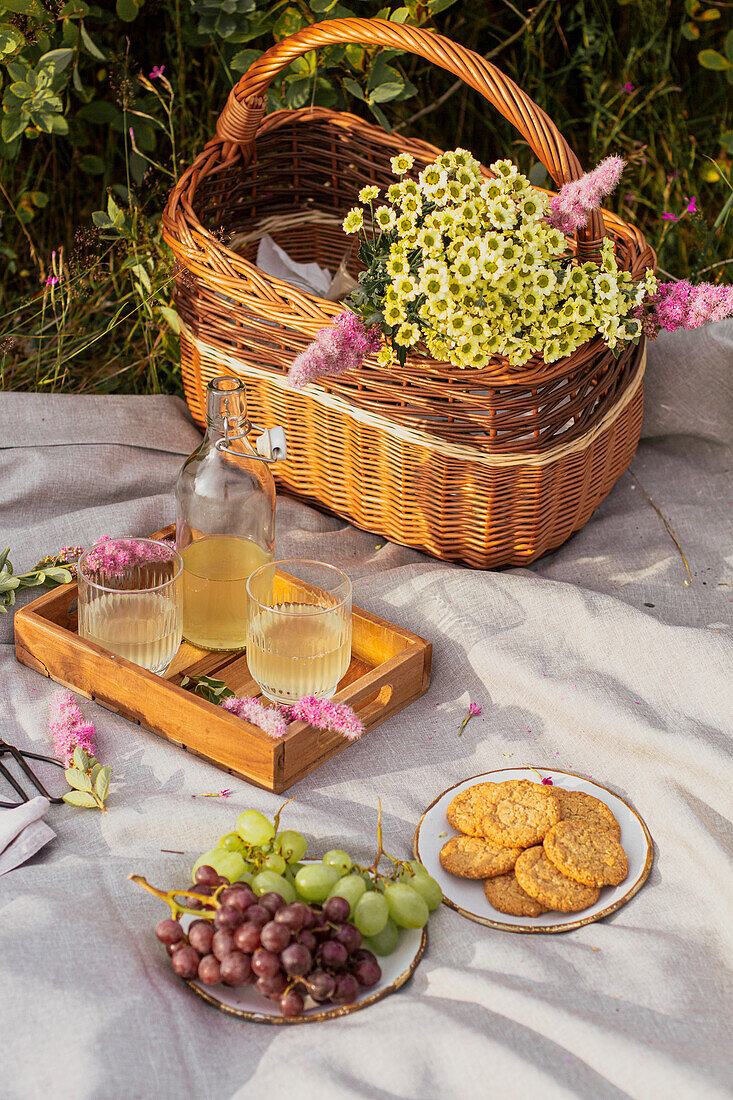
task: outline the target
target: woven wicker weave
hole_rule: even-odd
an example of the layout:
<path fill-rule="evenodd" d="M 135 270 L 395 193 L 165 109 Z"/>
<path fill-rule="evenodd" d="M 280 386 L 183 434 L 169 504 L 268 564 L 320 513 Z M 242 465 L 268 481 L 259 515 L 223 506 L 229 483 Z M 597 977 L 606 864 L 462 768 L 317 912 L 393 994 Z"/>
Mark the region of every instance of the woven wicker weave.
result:
<path fill-rule="evenodd" d="M 484 370 L 463 370 L 411 354 L 405 368 L 384 369 L 370 359 L 362 368 L 295 392 L 284 381 L 292 360 L 341 307 L 304 293 L 256 268 L 257 240 L 267 231 L 297 262 L 315 261 L 334 272 L 351 247 L 340 222 L 366 182 L 383 187 L 394 181 L 388 159 L 398 151 L 412 152 L 418 170 L 440 151 L 424 142 L 394 137 L 352 115 L 318 108 L 264 114 L 264 96 L 270 81 L 296 57 L 318 46 L 346 42 L 410 50 L 465 79 L 514 124 L 559 185 L 582 174 L 579 163 L 549 118 L 511 81 L 485 60 L 436 34 L 380 20 L 343 19 L 315 24 L 278 43 L 252 65 L 231 93 L 217 126 L 217 134 L 177 184 L 164 214 L 164 233 L 178 260 L 176 304 L 181 323 L 182 368 L 187 399 L 195 419 L 202 424 L 204 386 L 216 373 L 235 372 L 246 382 L 251 419 L 286 427 L 289 460 L 277 468 L 281 487 L 373 531 L 443 558 L 481 567 L 526 563 L 559 545 L 583 525 L 631 460 L 640 435 L 644 346 L 628 346 L 617 360 L 597 337 L 565 359 L 548 365 L 539 356 L 517 368 L 498 357 Z M 580 259 L 595 258 L 604 233 L 613 237 L 619 265 L 639 278 L 656 259 L 640 233 L 612 215 L 596 213 L 571 245 Z"/>

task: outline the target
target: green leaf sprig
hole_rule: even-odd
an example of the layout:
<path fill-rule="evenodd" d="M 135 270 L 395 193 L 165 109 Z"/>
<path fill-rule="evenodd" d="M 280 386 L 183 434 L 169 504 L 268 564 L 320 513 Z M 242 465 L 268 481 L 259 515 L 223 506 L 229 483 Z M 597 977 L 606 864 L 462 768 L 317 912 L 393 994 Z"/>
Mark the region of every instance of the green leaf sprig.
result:
<path fill-rule="evenodd" d="M 218 706 L 225 698 L 234 697 L 235 693 L 221 680 L 206 676 L 194 677 L 184 676 L 181 682 L 181 687 L 185 688 L 197 681 L 191 691 Z"/>
<path fill-rule="evenodd" d="M 60 563 L 58 559 L 44 559 L 31 570 L 22 574 L 14 574 L 12 563 L 9 559 L 10 546 L 0 552 L 0 613 L 7 613 L 7 608 L 15 603 L 16 593 L 19 589 L 41 586 L 52 588 L 71 582 L 73 578 L 72 572 Z"/>
<path fill-rule="evenodd" d="M 83 808 L 97 808 L 107 813 L 105 801 L 109 791 L 111 772 L 110 766 L 103 766 L 78 745 L 74 750 L 71 765 L 65 769 L 65 777 L 72 790 L 63 796 L 63 800 L 68 804 Z"/>

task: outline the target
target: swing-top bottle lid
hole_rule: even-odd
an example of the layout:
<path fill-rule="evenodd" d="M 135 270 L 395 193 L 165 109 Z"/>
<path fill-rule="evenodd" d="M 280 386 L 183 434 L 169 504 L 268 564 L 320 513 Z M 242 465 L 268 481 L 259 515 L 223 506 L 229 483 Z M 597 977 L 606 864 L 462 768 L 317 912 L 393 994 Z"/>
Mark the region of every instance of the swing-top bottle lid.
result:
<path fill-rule="evenodd" d="M 206 419 L 208 425 L 223 430 L 225 426 L 225 419 L 229 422 L 230 426 L 241 424 L 246 418 L 246 389 L 244 383 L 235 376 L 220 376 L 210 381 L 207 386 Z"/>

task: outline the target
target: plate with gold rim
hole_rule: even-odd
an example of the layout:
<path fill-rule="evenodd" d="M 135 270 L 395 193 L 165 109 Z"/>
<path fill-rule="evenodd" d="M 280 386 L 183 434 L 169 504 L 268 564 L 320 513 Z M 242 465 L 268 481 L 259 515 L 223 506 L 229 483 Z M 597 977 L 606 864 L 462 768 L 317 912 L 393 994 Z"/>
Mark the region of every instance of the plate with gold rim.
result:
<path fill-rule="evenodd" d="M 461 879 L 445 871 L 439 860 L 440 850 L 449 838 L 460 834 L 447 823 L 446 808 L 458 793 L 480 782 L 501 782 L 513 779 L 526 779 L 539 783 L 538 772 L 528 767 L 499 769 L 474 776 L 453 785 L 434 799 L 420 818 L 413 840 L 413 853 L 442 887 L 444 903 L 469 919 L 486 926 L 510 932 L 533 933 L 551 933 L 568 931 L 597 921 L 615 912 L 634 897 L 648 878 L 653 863 L 654 847 L 648 828 L 636 810 L 622 798 L 600 784 L 576 774 L 558 769 L 538 768 L 543 778 L 551 779 L 554 788 L 584 792 L 604 802 L 614 814 L 621 828 L 621 841 L 628 858 L 628 875 L 621 885 L 602 887 L 597 903 L 583 910 L 571 913 L 548 912 L 536 917 L 518 917 L 501 913 L 492 907 L 485 896 L 482 880 Z"/>

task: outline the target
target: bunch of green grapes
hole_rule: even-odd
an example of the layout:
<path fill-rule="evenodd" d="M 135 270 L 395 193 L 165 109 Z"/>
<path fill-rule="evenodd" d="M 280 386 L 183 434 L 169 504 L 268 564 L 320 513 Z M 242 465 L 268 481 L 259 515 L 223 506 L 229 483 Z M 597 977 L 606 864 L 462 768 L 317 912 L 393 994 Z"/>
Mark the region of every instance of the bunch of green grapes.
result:
<path fill-rule="evenodd" d="M 231 883 L 242 882 L 249 884 L 257 897 L 272 893 L 278 894 L 289 904 L 298 901 L 322 906 L 331 898 L 343 898 L 349 905 L 348 919 L 365 938 L 365 946 L 378 955 L 389 955 L 398 945 L 402 929 L 420 929 L 426 925 L 430 914 L 442 901 L 441 888 L 418 861 L 403 862 L 389 857 L 393 866 L 388 876 L 379 871 L 376 864 L 367 869 L 355 863 L 346 851 L 335 849 L 328 851 L 319 862 L 302 863 L 307 847 L 306 839 L 300 833 L 290 830 L 278 832 L 279 816 L 272 822 L 257 810 L 245 810 L 237 819 L 236 830 L 222 837 L 217 847 L 203 854 L 193 867 L 193 881 L 200 866 L 209 866 Z"/>

